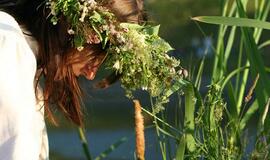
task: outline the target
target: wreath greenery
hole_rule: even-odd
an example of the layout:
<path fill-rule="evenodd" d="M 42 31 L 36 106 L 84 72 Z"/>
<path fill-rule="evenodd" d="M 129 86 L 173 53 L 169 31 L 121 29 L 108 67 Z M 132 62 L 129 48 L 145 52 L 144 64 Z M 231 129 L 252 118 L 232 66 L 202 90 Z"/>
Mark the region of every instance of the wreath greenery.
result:
<path fill-rule="evenodd" d="M 122 86 L 125 90 L 129 98 L 133 97 L 133 91 L 140 89 L 148 91 L 151 97 L 157 97 L 158 100 L 156 104 L 160 107 L 156 110 L 160 110 L 161 104 L 168 102 L 168 97 L 173 90 L 172 88 L 174 83 L 177 82 L 183 78 L 182 74 L 178 74 L 183 70 L 180 65 L 180 61 L 172 57 L 167 54 L 172 48 L 167 42 L 158 36 L 159 26 L 143 25 L 128 23 L 120 23 L 114 14 L 108 9 L 94 0 L 49 0 L 46 5 L 50 10 L 50 21 L 55 25 L 56 25 L 60 16 L 64 15 L 70 24 L 70 28 L 67 32 L 73 36 L 73 40 L 71 45 L 75 47 L 80 51 L 83 49 L 85 44 L 96 44 L 101 43 L 104 49 L 107 48 L 107 57 L 105 64 L 109 70 L 111 69 L 122 75 L 120 79 Z"/>

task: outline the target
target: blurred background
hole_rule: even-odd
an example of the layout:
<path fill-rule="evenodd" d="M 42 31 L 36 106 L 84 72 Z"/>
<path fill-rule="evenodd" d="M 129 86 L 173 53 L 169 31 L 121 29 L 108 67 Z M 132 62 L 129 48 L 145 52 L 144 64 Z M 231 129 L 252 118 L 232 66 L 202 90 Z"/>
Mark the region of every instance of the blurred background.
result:
<path fill-rule="evenodd" d="M 197 61 L 206 54 L 204 50 L 208 50 L 207 54 L 205 75 L 210 74 L 211 70 L 207 70 L 207 65 L 211 66 L 211 59 L 212 55 L 210 47 L 216 36 L 217 26 L 211 25 L 199 24 L 203 29 L 205 36 L 195 22 L 190 19 L 194 16 L 211 15 L 220 15 L 218 0 L 205 0 L 201 1 L 197 0 L 145 0 L 145 8 L 149 16 L 149 20 L 154 24 L 161 24 L 160 35 L 172 45 L 175 49 L 173 56 L 180 58 L 183 67 L 191 71 L 194 65 L 198 64 Z M 93 83 L 82 79 L 81 81 L 87 94 L 85 98 L 87 114 L 86 117 L 86 134 L 91 154 L 93 157 L 97 157 L 104 151 L 109 148 L 111 144 L 119 141 L 124 142 L 112 152 L 104 159 L 113 160 L 129 160 L 134 159 L 135 145 L 135 139 L 133 119 L 134 115 L 133 102 L 125 97 L 125 94 L 119 83 L 112 85 L 109 89 L 103 90 L 97 90 L 92 88 Z M 53 160 L 80 160 L 85 159 L 83 151 L 76 126 L 71 125 L 68 121 L 60 117 L 60 126 L 55 127 L 48 124 L 48 131 L 50 150 L 50 158 Z M 146 128 L 146 159 L 155 160 L 161 159 L 157 140 L 154 129 L 151 128 L 151 119 L 146 116 L 144 122 L 150 126 Z M 143 107 L 149 106 L 149 95 L 141 91 L 136 93 L 136 98 L 139 99 Z M 173 113 L 174 103 L 173 99 L 168 106 L 168 117 Z"/>

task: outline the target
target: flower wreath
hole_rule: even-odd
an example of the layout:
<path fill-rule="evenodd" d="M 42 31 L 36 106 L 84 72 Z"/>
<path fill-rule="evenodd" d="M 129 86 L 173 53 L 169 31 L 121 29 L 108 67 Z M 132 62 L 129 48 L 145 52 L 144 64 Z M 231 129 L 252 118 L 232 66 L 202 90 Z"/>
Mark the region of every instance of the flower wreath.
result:
<path fill-rule="evenodd" d="M 101 43 L 104 49 L 107 48 L 107 56 L 105 64 L 107 68 L 111 69 L 122 75 L 120 79 L 122 87 L 124 88 L 128 97 L 132 98 L 133 91 L 140 89 L 148 91 L 152 97 L 158 97 L 158 104 L 160 104 L 168 102 L 168 96 L 174 92 L 172 84 L 183 78 L 182 74 L 178 74 L 183 70 L 180 66 L 180 61 L 172 57 L 168 56 L 167 52 L 173 48 L 164 40 L 158 36 L 159 26 L 141 25 L 129 23 L 120 23 L 114 14 L 109 10 L 94 0 L 48 0 L 47 5 L 51 12 L 50 19 L 53 24 L 56 25 L 60 15 L 64 15 L 67 19 L 71 26 L 67 33 L 73 36 L 73 40 L 72 45 L 80 51 L 84 48 L 84 44 L 96 44 Z"/>

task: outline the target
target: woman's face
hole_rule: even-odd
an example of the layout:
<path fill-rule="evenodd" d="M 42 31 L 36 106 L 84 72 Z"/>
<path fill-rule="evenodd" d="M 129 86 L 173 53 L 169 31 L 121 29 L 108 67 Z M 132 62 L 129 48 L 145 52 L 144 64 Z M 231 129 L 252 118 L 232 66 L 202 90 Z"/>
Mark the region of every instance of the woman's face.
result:
<path fill-rule="evenodd" d="M 76 76 L 83 76 L 89 80 L 93 80 L 94 79 L 97 72 L 105 57 L 105 55 L 103 54 L 96 56 L 91 59 L 87 61 L 82 61 L 75 63 L 72 64 L 72 69 L 73 71 Z"/>
<path fill-rule="evenodd" d="M 73 72 L 77 77 L 82 76 L 83 76 L 89 80 L 93 80 L 100 66 L 104 60 L 106 55 L 99 49 L 95 46 L 89 47 L 90 46 L 86 47 L 81 51 L 80 52 L 75 49 L 72 50 L 69 55 L 68 58 L 69 65 L 71 66 Z"/>

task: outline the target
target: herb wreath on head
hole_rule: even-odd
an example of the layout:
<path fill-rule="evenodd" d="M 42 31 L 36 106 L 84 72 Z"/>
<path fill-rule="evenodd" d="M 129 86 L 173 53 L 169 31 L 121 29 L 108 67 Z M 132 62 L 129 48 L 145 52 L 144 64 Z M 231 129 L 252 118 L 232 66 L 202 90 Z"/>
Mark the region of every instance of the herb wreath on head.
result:
<path fill-rule="evenodd" d="M 182 69 L 180 65 L 180 61 L 172 57 L 168 56 L 167 52 L 173 48 L 164 40 L 158 36 L 159 26 L 143 25 L 128 23 L 120 23 L 117 19 L 115 15 L 100 2 L 96 2 L 95 0 L 49 0 L 46 7 L 50 8 L 50 19 L 53 24 L 57 24 L 60 16 L 64 16 L 70 24 L 70 27 L 67 32 L 73 37 L 71 45 L 80 51 L 84 49 L 84 45 L 89 44 L 97 44 L 101 43 L 103 48 L 107 50 L 107 57 L 104 63 L 108 69 L 112 69 L 117 73 L 121 75 L 120 79 L 122 87 L 124 88 L 128 97 L 133 98 L 132 92 L 139 89 L 142 89 L 148 91 L 152 97 L 156 97 L 159 99 L 158 104 L 166 103 L 172 90 L 172 85 L 183 78 L 182 74 L 178 74 Z"/>

